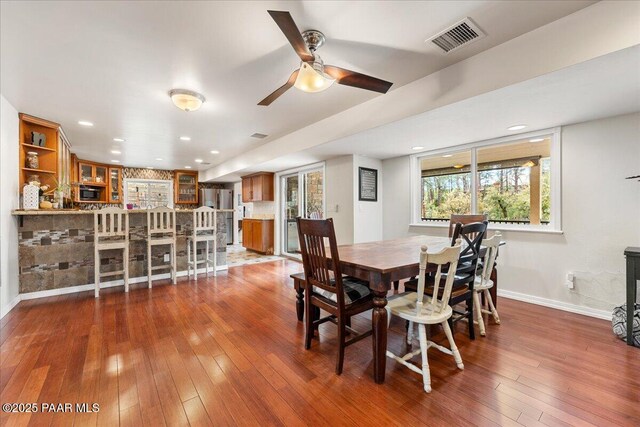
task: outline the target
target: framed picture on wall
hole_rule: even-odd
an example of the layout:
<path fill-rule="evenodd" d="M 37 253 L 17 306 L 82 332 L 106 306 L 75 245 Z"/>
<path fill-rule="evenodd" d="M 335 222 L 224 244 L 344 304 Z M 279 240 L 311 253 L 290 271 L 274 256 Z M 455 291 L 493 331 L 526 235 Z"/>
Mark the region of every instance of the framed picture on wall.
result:
<path fill-rule="evenodd" d="M 363 167 L 359 167 L 359 201 L 368 201 L 377 202 L 378 172 L 376 169 L 365 168 Z"/>

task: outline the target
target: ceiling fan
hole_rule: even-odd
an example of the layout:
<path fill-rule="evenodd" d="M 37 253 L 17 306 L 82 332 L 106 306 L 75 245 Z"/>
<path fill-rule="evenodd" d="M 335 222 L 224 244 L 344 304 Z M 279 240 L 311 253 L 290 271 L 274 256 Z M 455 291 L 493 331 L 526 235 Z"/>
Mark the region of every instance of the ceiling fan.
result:
<path fill-rule="evenodd" d="M 268 106 L 290 88 L 294 86 L 300 90 L 311 93 L 326 90 L 335 82 L 340 84 L 382 93 L 386 93 L 393 83 L 353 71 L 330 65 L 325 65 L 320 57 L 316 52 L 325 42 L 324 34 L 316 30 L 308 30 L 301 33 L 297 27 L 290 13 L 286 11 L 269 11 L 268 12 L 284 34 L 301 60 L 300 68 L 293 72 L 286 83 L 257 104 L 263 106 Z"/>

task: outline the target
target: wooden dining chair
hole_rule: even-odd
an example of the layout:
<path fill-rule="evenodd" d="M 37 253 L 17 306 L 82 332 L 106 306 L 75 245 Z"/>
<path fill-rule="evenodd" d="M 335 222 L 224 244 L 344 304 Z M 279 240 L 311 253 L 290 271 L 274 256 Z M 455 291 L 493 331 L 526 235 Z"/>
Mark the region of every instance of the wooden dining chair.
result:
<path fill-rule="evenodd" d="M 488 221 L 488 214 L 451 214 L 449 228 L 449 233 L 448 235 L 451 239 L 453 236 L 455 224 L 466 225 L 472 223 Z"/>
<path fill-rule="evenodd" d="M 459 369 L 465 369 L 448 321 L 451 317 L 453 312 L 449 302 L 454 282 L 454 275 L 445 275 L 443 269 L 447 266 L 449 271 L 456 271 L 461 249 L 460 240 L 456 245 L 446 248 L 436 254 L 428 254 L 427 246 L 422 246 L 420 253 L 419 277 L 417 287 L 417 291 L 398 295 L 390 298 L 387 307 L 389 323 L 392 316 L 397 316 L 409 322 L 407 333 L 407 345 L 412 343 L 414 324 L 418 324 L 418 331 L 420 348 L 399 357 L 390 351 L 385 352 L 387 356 L 423 376 L 423 385 L 425 392 L 431 393 L 431 381 L 427 353 L 428 347 L 433 347 L 447 354 L 452 355 Z M 434 324 L 441 324 L 450 345 L 450 349 L 428 340 L 426 325 Z M 428 263 L 438 266 L 435 275 L 435 288 L 430 298 L 425 295 L 426 283 L 426 267 Z M 408 361 L 419 353 L 422 357 L 422 364 L 419 368 Z M 440 289 L 441 278 L 443 283 L 442 289 Z"/>
<path fill-rule="evenodd" d="M 478 223 L 474 223 L 463 225 L 459 223 L 455 223 L 452 239 L 452 247 L 460 239 L 463 245 L 454 275 L 453 287 L 449 302 L 453 309 L 454 316 L 450 318 L 449 322 L 452 328 L 454 323 L 465 318 L 469 323 L 469 339 L 475 339 L 474 317 L 474 287 L 476 274 L 483 238 L 486 232 L 487 221 Z M 425 290 L 426 294 L 431 296 L 435 286 L 436 280 L 435 276 L 428 274 L 426 278 L 427 286 Z M 405 290 L 416 292 L 418 280 L 410 280 L 405 283 Z M 456 306 L 465 302 L 465 309 Z M 445 268 L 446 278 L 451 270 Z"/>
<path fill-rule="evenodd" d="M 490 238 L 484 239 L 482 245 L 486 250 L 484 256 L 480 274 L 476 275 L 474 286 L 474 306 L 476 318 L 478 323 L 481 336 L 486 336 L 485 326 L 483 318 L 483 314 L 488 314 L 492 315 L 496 324 L 500 324 L 500 319 L 489 290 L 495 285 L 491 279 L 492 271 L 494 267 L 502 237 L 501 232 L 497 232 Z M 483 307 L 481 300 L 487 301 L 488 310 Z"/>
<path fill-rule="evenodd" d="M 338 375 L 342 374 L 345 348 L 371 335 L 372 329 L 361 334 L 349 327 L 351 317 L 373 308 L 373 295 L 370 290 L 367 283 L 354 278 L 342 275 L 334 227 L 332 219 L 321 220 L 315 219 L 304 219 L 296 217 L 306 283 L 304 295 L 305 301 L 305 349 L 310 349 L 312 339 L 319 324 L 329 321 L 338 326 L 338 342 L 339 348 L 335 371 Z M 330 315 L 320 319 L 320 309 L 327 311 Z M 352 338 L 346 339 L 347 330 L 351 333 Z M 324 245 L 328 239 L 328 248 Z"/>

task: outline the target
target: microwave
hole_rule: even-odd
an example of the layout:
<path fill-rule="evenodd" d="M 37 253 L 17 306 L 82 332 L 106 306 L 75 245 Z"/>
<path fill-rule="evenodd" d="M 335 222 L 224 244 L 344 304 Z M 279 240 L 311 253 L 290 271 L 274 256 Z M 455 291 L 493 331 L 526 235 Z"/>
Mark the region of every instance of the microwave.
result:
<path fill-rule="evenodd" d="M 79 190 L 80 194 L 80 200 L 83 201 L 96 201 L 100 200 L 100 190 L 96 189 L 86 188 L 82 188 Z"/>

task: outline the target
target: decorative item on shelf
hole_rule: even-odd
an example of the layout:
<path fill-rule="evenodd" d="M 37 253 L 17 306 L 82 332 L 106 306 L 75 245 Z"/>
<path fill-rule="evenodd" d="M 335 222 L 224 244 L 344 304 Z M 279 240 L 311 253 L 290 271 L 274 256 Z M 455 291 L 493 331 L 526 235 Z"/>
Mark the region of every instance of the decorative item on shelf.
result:
<path fill-rule="evenodd" d="M 52 209 L 53 205 L 50 201 L 46 200 L 40 202 L 40 208 L 43 209 Z"/>
<path fill-rule="evenodd" d="M 53 201 L 54 205 L 58 205 L 58 206 L 62 207 L 64 202 L 64 196 L 66 192 L 70 191 L 71 186 L 68 184 L 62 183 L 53 177 L 56 186 L 49 191 L 44 194 L 53 196 Z"/>
<path fill-rule="evenodd" d="M 102 182 L 102 177 L 100 176 L 96 176 L 95 181 L 95 182 L 100 183 Z"/>
<path fill-rule="evenodd" d="M 39 209 L 39 193 L 40 189 L 39 185 L 27 184 L 23 187 L 23 209 L 27 210 L 34 209 Z"/>
<path fill-rule="evenodd" d="M 54 209 L 58 209 L 59 207 L 59 203 L 57 202 L 53 202 L 52 204 L 52 208 Z"/>
<path fill-rule="evenodd" d="M 27 151 L 26 162 L 26 167 L 32 169 L 39 169 L 39 160 L 38 153 L 33 151 L 29 151 L 28 153 Z"/>
<path fill-rule="evenodd" d="M 36 132 L 31 132 L 31 144 L 35 146 L 41 147 L 45 147 L 46 143 L 46 135 L 42 133 Z"/>
<path fill-rule="evenodd" d="M 34 185 L 35 186 L 39 188 L 41 184 L 41 182 L 38 174 L 33 174 L 28 176 L 28 181 L 27 179 L 28 184 Z"/>

